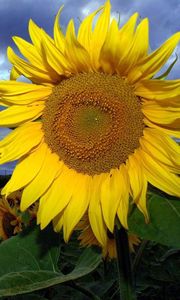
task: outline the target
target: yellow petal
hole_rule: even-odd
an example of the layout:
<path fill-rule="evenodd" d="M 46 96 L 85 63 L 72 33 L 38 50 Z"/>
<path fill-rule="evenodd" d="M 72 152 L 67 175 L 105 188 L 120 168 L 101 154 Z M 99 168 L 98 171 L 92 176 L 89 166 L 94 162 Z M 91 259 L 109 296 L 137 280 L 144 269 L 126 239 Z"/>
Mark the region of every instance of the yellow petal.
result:
<path fill-rule="evenodd" d="M 79 178 L 77 183 L 76 188 L 73 193 L 72 197 L 68 205 L 64 211 L 64 219 L 63 217 L 64 223 L 63 230 L 64 236 L 64 240 L 67 242 L 73 230 L 82 217 L 86 211 L 89 204 L 90 197 L 90 193 L 92 189 L 91 181 L 91 177 L 83 174 L 83 175 L 78 176 Z"/>
<path fill-rule="evenodd" d="M 142 111 L 147 118 L 151 121 L 158 124 L 164 125 L 169 124 L 171 127 L 171 124 L 177 120 L 178 121 L 179 119 L 179 122 L 175 122 L 177 123 L 175 129 L 180 130 L 180 113 L 180 109 L 176 108 L 177 107 L 173 108 L 169 107 L 170 108 L 165 108 L 162 106 L 157 105 L 159 104 L 155 104 L 151 105 L 144 105 L 142 109 Z M 179 127 L 178 124 L 178 123 L 179 123 Z"/>
<path fill-rule="evenodd" d="M 112 20 L 109 31 L 108 31 L 106 39 L 102 47 L 100 54 L 100 59 L 99 57 L 100 63 L 105 73 L 113 74 L 114 73 L 118 63 L 119 63 L 120 57 L 120 49 L 119 45 L 120 41 L 120 36 L 117 22 L 114 20 Z"/>
<path fill-rule="evenodd" d="M 3 103 L 5 102 L 0 102 L 0 106 L 3 106 L 3 109 L 8 107 L 10 105 Z"/>
<path fill-rule="evenodd" d="M 13 66 L 10 73 L 10 80 L 16 80 L 21 76 L 21 72 L 20 72 Z"/>
<path fill-rule="evenodd" d="M 146 201 L 147 184 L 147 180 L 143 171 L 143 169 L 141 165 L 141 161 L 139 161 L 138 156 L 137 156 L 134 154 L 130 156 L 129 157 L 127 162 L 128 172 L 130 183 L 131 191 L 133 200 L 136 204 L 140 211 L 144 214 L 146 222 L 147 222 L 149 218 L 148 215 Z"/>
<path fill-rule="evenodd" d="M 144 122 L 148 127 L 158 129 L 158 130 L 163 132 L 164 133 L 173 137 L 175 137 L 180 138 L 180 135 L 179 124 L 176 124 L 176 121 L 170 124 L 164 125 L 160 125 L 155 123 L 151 121 L 146 118 L 144 118 Z"/>
<path fill-rule="evenodd" d="M 125 62 L 128 58 L 128 55 L 131 50 L 133 44 L 135 31 L 135 28 L 138 16 L 138 13 L 136 13 L 132 15 L 124 26 L 120 29 L 118 39 L 119 40 L 118 45 L 118 51 L 119 57 L 116 68 L 116 72 L 122 76 L 126 73 L 126 70 L 124 66 Z M 125 47 L 123 46 L 126 45 Z"/>
<path fill-rule="evenodd" d="M 122 71 L 122 69 L 124 70 L 123 74 L 127 75 L 131 68 L 137 64 L 137 62 L 147 55 L 148 50 L 149 46 L 149 34 L 148 27 L 149 29 L 148 23 L 148 19 L 146 18 L 147 19 L 143 19 L 139 25 L 138 25 L 130 48 L 128 53 L 127 54 L 124 58 L 124 60 L 120 60 L 120 62 L 118 66 L 119 73 L 123 72 Z"/>
<path fill-rule="evenodd" d="M 129 19 L 123 26 L 120 31 L 122 36 L 123 36 L 124 39 L 131 38 L 129 37 L 133 38 L 135 30 L 135 28 L 139 14 L 137 12 L 133 14 Z"/>
<path fill-rule="evenodd" d="M 49 64 L 57 73 L 57 74 L 62 75 L 68 73 L 70 73 L 70 64 L 66 58 L 63 53 L 61 53 L 55 45 L 45 36 L 43 38 L 43 46 L 45 50 L 46 56 L 46 58 Z"/>
<path fill-rule="evenodd" d="M 47 56 L 47 54 L 45 50 L 44 40 L 48 41 L 50 44 L 54 45 L 54 41 L 43 29 L 39 27 L 31 20 L 29 22 L 29 33 L 32 41 L 34 45 L 33 46 L 37 53 L 40 57 L 40 62 L 48 73 L 52 79 L 52 82 L 57 82 L 60 80 L 59 75 L 51 66 L 48 61 Z M 35 66 L 39 66 L 38 62 Z"/>
<path fill-rule="evenodd" d="M 66 37 L 65 54 L 67 58 L 71 63 L 72 67 L 73 65 L 74 72 L 88 72 L 90 68 L 90 57 L 87 51 L 78 41 L 76 37 L 75 32 L 74 24 L 73 20 L 71 20 L 68 25 L 66 33 Z"/>
<path fill-rule="evenodd" d="M 4 101 L 9 105 L 16 104 L 21 105 L 25 105 L 40 101 L 40 105 L 45 99 L 49 98 L 48 97 L 52 92 L 52 87 L 47 87 L 40 85 L 33 84 L 21 82 L 11 81 L 0 81 L 0 97 L 2 102 Z"/>
<path fill-rule="evenodd" d="M 29 122 L 15 129 L 7 136 L 1 141 L 0 142 L 0 164 L 19 159 L 20 158 L 24 155 L 28 153 L 31 149 L 37 146 L 41 141 L 43 137 L 43 133 L 41 129 L 42 124 L 40 123 L 42 122 Z"/>
<path fill-rule="evenodd" d="M 106 228 L 103 218 L 102 210 L 100 200 L 100 195 L 101 185 L 104 180 L 105 180 L 107 175 L 101 174 L 103 175 L 96 175 L 93 177 L 93 181 L 92 183 L 93 189 L 91 195 L 89 206 L 89 210 L 88 211 L 90 224 L 94 234 L 97 239 L 101 245 L 106 245 L 107 241 L 107 237 Z"/>
<path fill-rule="evenodd" d="M 3 126 L 8 127 L 16 127 L 20 125 L 24 122 L 27 121 L 31 121 L 36 119 L 41 115 L 44 108 L 44 105 L 37 105 L 19 106 L 14 105 L 0 112 L 0 126 L 3 127 Z"/>
<path fill-rule="evenodd" d="M 53 227 L 55 232 L 60 232 L 63 226 L 63 222 L 64 216 L 63 211 L 57 215 L 53 220 Z"/>
<path fill-rule="evenodd" d="M 120 170 L 115 169 L 111 171 L 108 177 L 102 182 L 101 195 L 101 202 L 104 220 L 109 230 L 112 232 L 114 231 L 114 224 L 115 218 L 120 201 L 122 196 L 121 194 L 123 190 L 122 189 L 122 183 L 121 181 L 122 177 L 119 173 L 123 170 L 122 169 L 121 167 Z"/>
<path fill-rule="evenodd" d="M 38 53 L 37 49 L 33 45 L 21 38 L 17 36 L 15 36 L 14 35 L 13 40 L 18 48 L 19 50 L 25 58 L 27 58 L 30 63 L 35 66 L 38 66 L 38 68 L 45 72 L 48 71 L 43 60 L 42 56 Z"/>
<path fill-rule="evenodd" d="M 41 38 L 40 38 L 42 34 L 42 29 L 37 26 L 35 22 L 31 19 L 30 18 L 28 27 L 29 33 L 31 40 L 38 50 L 41 51 Z"/>
<path fill-rule="evenodd" d="M 8 46 L 7 52 L 8 58 L 11 63 L 16 67 L 17 72 L 23 75 L 30 80 L 35 83 L 42 83 L 40 84 L 51 83 L 56 82 L 56 78 L 55 80 L 51 78 L 51 74 L 50 72 L 46 72 L 40 69 L 36 66 L 32 65 L 16 55 L 10 46 L 9 48 Z"/>
<path fill-rule="evenodd" d="M 179 98 L 179 96 L 175 96 L 177 97 L 166 98 L 168 99 L 163 99 L 163 101 L 155 100 L 146 99 L 141 97 L 141 102 L 143 106 L 143 108 L 150 108 L 157 107 L 158 110 L 158 107 L 164 110 L 171 111 L 169 112 L 176 111 L 180 111 Z"/>
<path fill-rule="evenodd" d="M 119 177 L 119 183 L 121 186 L 121 192 L 119 206 L 117 210 L 117 214 L 120 221 L 120 222 L 124 228 L 128 228 L 127 217 L 128 217 L 129 207 L 129 190 L 130 192 L 129 180 L 126 166 L 123 163 L 120 167 L 120 172 L 118 173 Z"/>
<path fill-rule="evenodd" d="M 156 159 L 156 160 L 165 165 L 173 172 L 177 173 L 178 175 L 180 172 L 180 146 L 173 140 L 167 135 L 162 134 L 162 133 L 155 129 L 147 128 L 144 131 L 144 136 L 140 139 L 140 143 L 143 150 Z"/>
<path fill-rule="evenodd" d="M 153 185 L 159 189 L 170 195 L 179 197 L 180 195 L 180 178 L 176 175 L 172 173 L 162 164 L 157 160 L 147 153 L 141 150 L 140 155 L 139 153 L 139 158 L 143 163 L 144 170 L 147 180 Z"/>
<path fill-rule="evenodd" d="M 46 192 L 46 191 L 57 176 L 58 173 L 61 169 L 62 165 L 59 161 L 59 157 L 54 153 L 51 153 L 51 152 L 48 147 L 44 161 L 39 172 L 35 178 L 25 187 L 23 191 L 21 200 L 20 207 L 22 211 L 26 210 L 28 207 L 41 197 L 44 192 Z"/>
<path fill-rule="evenodd" d="M 129 72 L 128 77 L 129 82 L 134 83 L 141 80 L 145 79 L 149 79 L 153 77 L 161 68 L 166 62 L 171 55 L 180 40 L 180 32 L 178 32 L 171 37 L 159 48 L 146 57 L 140 61 L 140 63 L 136 66 Z"/>
<path fill-rule="evenodd" d="M 93 20 L 96 15 L 102 8 L 102 7 L 100 8 L 91 14 L 86 17 L 81 23 L 79 27 L 77 38 L 81 45 L 87 50 L 89 54 L 91 53 L 91 49 L 92 31 L 92 26 Z"/>
<path fill-rule="evenodd" d="M 180 97 L 180 80 L 158 80 L 152 79 L 154 80 L 144 80 L 139 83 L 136 85 L 135 90 L 135 94 L 138 96 L 148 99 L 152 100 L 156 100 L 160 103 L 167 99 L 170 101 L 170 99 L 168 98 Z"/>
<path fill-rule="evenodd" d="M 29 29 L 28 27 L 29 31 L 30 37 L 33 43 L 38 50 L 42 57 L 43 57 L 43 55 L 42 50 L 43 52 L 42 45 L 42 39 L 45 35 L 53 44 L 54 42 L 54 41 L 43 29 L 38 26 L 37 25 L 32 19 L 30 19 L 29 24 Z"/>
<path fill-rule="evenodd" d="M 11 178 L 1 192 L 7 196 L 13 192 L 24 187 L 25 186 L 35 178 L 35 177 L 38 173 L 43 163 L 47 149 L 46 143 L 42 143 L 35 151 L 23 157 L 23 159 L 19 161 L 16 166 L 11 177 Z"/>
<path fill-rule="evenodd" d="M 76 177 L 76 172 L 65 167 L 62 167 L 61 172 L 61 174 L 54 181 L 51 186 L 46 193 L 42 196 L 40 200 L 40 204 L 38 212 L 38 223 L 41 223 L 41 229 L 45 228 L 54 217 L 55 217 L 66 207 L 70 200 L 72 196 L 73 192 L 76 187 L 78 177 Z"/>
<path fill-rule="evenodd" d="M 56 16 L 54 26 L 54 37 L 55 45 L 61 53 L 64 53 L 65 43 L 65 37 L 61 29 L 60 30 L 59 21 L 60 15 L 64 6 L 65 5 L 62 5 L 59 10 Z"/>
<path fill-rule="evenodd" d="M 110 11 L 111 7 L 110 2 L 109 0 L 105 3 L 103 11 L 98 19 L 93 32 L 91 42 L 91 51 L 90 49 L 91 60 L 93 67 L 97 70 L 98 70 L 100 66 L 99 62 L 99 58 L 101 50 L 102 47 L 106 39 L 106 37 L 108 30 L 110 19 Z"/>

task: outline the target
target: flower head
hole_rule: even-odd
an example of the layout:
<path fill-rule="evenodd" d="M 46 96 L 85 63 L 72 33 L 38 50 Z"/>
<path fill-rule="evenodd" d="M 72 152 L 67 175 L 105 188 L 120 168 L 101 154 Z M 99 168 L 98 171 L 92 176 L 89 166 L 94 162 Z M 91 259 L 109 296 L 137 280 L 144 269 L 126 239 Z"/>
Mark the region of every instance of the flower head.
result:
<path fill-rule="evenodd" d="M 180 80 L 158 80 L 153 77 L 167 61 L 180 40 L 180 33 L 176 33 L 154 52 L 148 53 L 149 46 L 148 35 L 148 19 L 142 19 L 136 27 L 138 13 L 133 14 L 124 26 L 119 27 L 115 19 L 110 22 L 110 0 L 105 5 L 85 18 L 81 23 L 76 35 L 73 20 L 69 21 L 65 35 L 58 26 L 62 7 L 55 18 L 53 38 L 31 20 L 29 24 L 30 43 L 18 37 L 12 38 L 25 59 L 18 57 L 9 46 L 8 57 L 13 66 L 11 76 L 12 81 L 0 81 L 0 102 L 6 109 L 0 113 L 0 126 L 15 127 L 13 131 L 0 142 L 0 163 L 19 160 L 11 178 L 3 190 L 3 194 L 9 195 L 13 191 L 23 188 L 20 207 L 24 211 L 39 198 L 39 207 L 37 217 L 42 229 L 53 220 L 54 228 L 57 232 L 63 227 L 64 237 L 67 242 L 74 228 L 87 211 L 91 227 L 96 238 L 101 245 L 106 245 L 107 239 L 106 227 L 113 233 L 116 215 L 121 223 L 126 229 L 128 225 L 129 198 L 131 198 L 148 221 L 148 215 L 146 205 L 146 194 L 148 182 L 170 195 L 180 196 L 180 179 L 177 175 L 180 169 L 179 145 L 169 136 L 180 137 L 179 109 Z M 18 82 L 14 80 L 21 74 L 33 82 L 31 83 Z M 92 24 L 97 13 L 99 16 L 93 30 Z"/>
<path fill-rule="evenodd" d="M 92 245 L 98 246 L 102 248 L 102 253 L 103 257 L 106 257 L 110 259 L 117 258 L 116 242 L 115 239 L 114 234 L 111 233 L 105 225 L 104 226 L 104 231 L 105 229 L 107 234 L 106 243 L 102 245 L 101 245 L 96 238 L 93 232 L 89 222 L 87 214 L 85 214 L 82 219 L 78 224 L 75 229 L 80 231 L 80 234 L 78 238 L 80 241 L 80 245 L 87 247 L 94 246 Z M 129 248 L 131 252 L 135 252 L 134 246 L 138 246 L 140 244 L 140 240 L 136 235 L 128 233 Z"/>
<path fill-rule="evenodd" d="M 28 212 L 29 216 L 28 224 L 25 222 L 22 214 L 20 211 L 20 202 L 22 193 L 23 192 L 18 190 L 18 191 L 11 193 L 6 199 L 4 196 L 0 197 L 0 237 L 3 241 L 18 233 L 22 231 L 23 227 L 29 224 L 36 217 L 37 207 L 37 203 L 30 207 L 27 212 Z"/>

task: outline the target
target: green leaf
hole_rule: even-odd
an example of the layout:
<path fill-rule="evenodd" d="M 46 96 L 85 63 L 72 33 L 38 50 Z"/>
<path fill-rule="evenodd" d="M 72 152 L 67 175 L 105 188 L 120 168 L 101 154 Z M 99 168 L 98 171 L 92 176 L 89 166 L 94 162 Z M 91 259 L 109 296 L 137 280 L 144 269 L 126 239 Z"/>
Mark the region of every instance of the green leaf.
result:
<path fill-rule="evenodd" d="M 176 63 L 178 59 L 178 55 L 176 53 L 176 58 L 174 60 L 167 69 L 164 73 L 159 76 L 153 79 L 165 80 L 169 74 Z"/>
<path fill-rule="evenodd" d="M 60 235 L 53 232 L 51 228 L 42 231 L 41 232 L 37 226 L 35 228 L 31 228 L 20 234 L 5 241 L 0 244 L 0 296 L 8 296 L 30 292 L 41 289 L 61 283 L 79 278 L 91 272 L 98 266 L 101 261 L 101 256 L 91 249 L 89 248 L 84 250 L 79 258 L 73 271 L 65 275 L 58 269 L 58 261 L 61 247 L 60 246 L 59 239 Z"/>
<path fill-rule="evenodd" d="M 20 295 L 18 295 L 14 297 L 10 298 L 2 299 L 5 300 L 48 300 L 48 298 L 46 298 L 40 295 L 38 295 L 34 293 L 30 294 Z"/>
<path fill-rule="evenodd" d="M 132 212 L 129 218 L 129 228 L 132 233 L 137 234 L 141 238 L 154 241 L 171 247 L 178 248 L 180 247 L 180 236 L 179 232 L 180 228 L 180 199 L 170 197 L 166 196 L 158 195 L 153 193 L 148 201 L 148 209 L 150 218 L 150 222 L 147 224 L 145 224 L 144 218 L 141 212 L 136 208 Z"/>

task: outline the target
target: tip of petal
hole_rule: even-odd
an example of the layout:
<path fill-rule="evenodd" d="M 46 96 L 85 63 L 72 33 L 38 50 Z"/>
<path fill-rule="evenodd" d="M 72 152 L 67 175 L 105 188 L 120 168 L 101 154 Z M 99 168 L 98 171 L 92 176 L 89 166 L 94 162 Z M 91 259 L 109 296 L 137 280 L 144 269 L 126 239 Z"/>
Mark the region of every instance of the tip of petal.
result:
<path fill-rule="evenodd" d="M 33 20 L 32 20 L 30 17 L 28 26 L 30 27 L 35 24 Z"/>
<path fill-rule="evenodd" d="M 63 227 L 63 237 L 65 242 L 68 243 L 69 239 L 70 239 L 71 231 L 67 229 L 65 231 L 65 227 Z"/>
<path fill-rule="evenodd" d="M 54 25 L 54 27 L 59 26 L 59 21 L 60 15 L 64 7 L 64 5 L 62 5 L 59 10 L 57 14 L 56 15 Z"/>
<path fill-rule="evenodd" d="M 40 223 L 40 228 L 41 230 L 45 229 L 45 228 L 47 225 Z"/>

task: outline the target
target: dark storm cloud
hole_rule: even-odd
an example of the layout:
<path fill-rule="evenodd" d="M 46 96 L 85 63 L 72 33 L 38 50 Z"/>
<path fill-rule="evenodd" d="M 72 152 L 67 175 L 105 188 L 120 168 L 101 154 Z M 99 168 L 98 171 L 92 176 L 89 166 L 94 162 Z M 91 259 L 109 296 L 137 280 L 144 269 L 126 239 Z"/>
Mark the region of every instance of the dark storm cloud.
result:
<path fill-rule="evenodd" d="M 80 14 L 80 10 L 82 5 L 85 1 L 78 1 L 78 5 L 72 5 L 73 1 L 65 1 L 65 2 L 57 0 L 8 0 L 0 0 L 0 41 L 1 49 L 7 48 L 7 45 L 13 45 L 11 38 L 12 36 L 17 35 L 29 40 L 28 29 L 28 22 L 31 17 L 39 26 L 44 28 L 49 34 L 52 34 L 54 18 L 58 10 L 63 3 L 65 4 L 64 10 L 61 19 L 62 24 L 66 25 L 69 19 L 68 16 L 74 17 L 76 15 Z"/>
<path fill-rule="evenodd" d="M 28 26 L 29 20 L 32 19 L 41 27 L 43 27 L 48 33 L 52 35 L 53 31 L 53 25 L 55 16 L 57 12 L 61 5 L 65 4 L 64 10 L 61 19 L 61 25 L 66 26 L 70 18 L 75 17 L 76 23 L 78 22 L 78 16 L 81 14 L 80 11 L 85 1 L 84 0 L 78 1 L 78 5 L 72 5 L 73 1 L 65 1 L 65 2 L 58 0 L 0 0 L 0 79 L 8 78 L 7 76 L 9 73 L 10 65 L 7 61 L 6 50 L 8 46 L 15 48 L 14 44 L 12 40 L 12 36 L 19 36 L 29 41 Z"/>
<path fill-rule="evenodd" d="M 28 39 L 28 22 L 31 17 L 32 19 L 38 23 L 44 25 L 48 29 L 50 29 L 52 25 L 52 18 L 56 11 L 59 6 L 60 2 L 56 0 L 16 0 L 18 1 L 10 0 L 1 0 L 0 15 L 0 35 L 1 47 L 5 48 L 8 45 L 12 45 L 11 38 L 14 35 L 18 35 L 24 38 Z"/>

